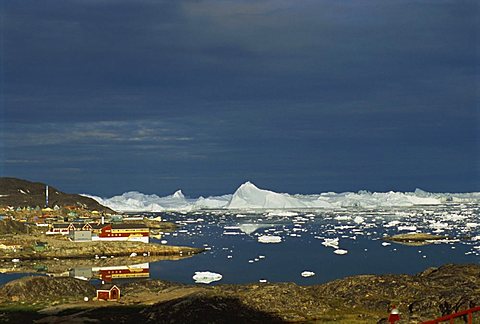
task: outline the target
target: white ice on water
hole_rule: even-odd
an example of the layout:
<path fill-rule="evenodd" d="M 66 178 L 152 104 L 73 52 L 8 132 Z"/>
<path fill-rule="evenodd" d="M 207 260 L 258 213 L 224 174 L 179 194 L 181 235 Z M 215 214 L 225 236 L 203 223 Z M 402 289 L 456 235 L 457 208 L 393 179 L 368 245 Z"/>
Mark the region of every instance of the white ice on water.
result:
<path fill-rule="evenodd" d="M 311 271 L 303 271 L 301 274 L 302 277 L 310 277 L 315 275 L 315 273 Z"/>
<path fill-rule="evenodd" d="M 269 235 L 263 235 L 258 237 L 258 242 L 263 243 L 280 243 L 282 240 L 283 239 L 279 236 Z"/>
<path fill-rule="evenodd" d="M 408 207 L 420 205 L 439 205 L 447 202 L 464 203 L 480 203 L 480 192 L 466 193 L 429 193 L 418 189 L 413 192 L 370 192 L 366 191 L 339 193 L 330 192 L 311 195 L 307 195 L 280 193 L 258 188 L 252 182 L 247 182 L 241 185 L 233 194 L 203 198 L 187 199 L 180 189 L 170 196 L 162 197 L 155 195 L 147 195 L 139 192 L 133 191 L 109 198 L 105 198 L 89 195 L 83 195 L 94 199 L 100 203 L 117 211 L 147 211 L 154 212 L 171 211 L 188 212 L 198 210 L 219 209 L 242 210 L 247 212 L 262 209 L 271 209 L 265 216 L 298 216 L 295 212 L 285 210 L 320 209 L 340 209 L 348 207 L 370 208 L 391 207 Z M 360 216 L 353 220 L 357 223 L 362 223 L 364 218 Z M 451 214 L 451 218 L 460 217 Z"/>
<path fill-rule="evenodd" d="M 199 283 L 208 284 L 212 282 L 221 280 L 222 279 L 222 275 L 220 274 L 208 271 L 203 271 L 198 272 L 195 272 L 195 275 L 192 277 L 195 281 L 195 283 Z"/>

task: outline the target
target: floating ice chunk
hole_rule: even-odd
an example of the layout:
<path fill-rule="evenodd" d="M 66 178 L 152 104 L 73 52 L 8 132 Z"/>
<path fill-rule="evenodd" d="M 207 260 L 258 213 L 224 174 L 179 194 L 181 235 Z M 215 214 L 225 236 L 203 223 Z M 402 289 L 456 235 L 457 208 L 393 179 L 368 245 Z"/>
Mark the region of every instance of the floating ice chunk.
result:
<path fill-rule="evenodd" d="M 258 242 L 263 243 L 280 243 L 282 240 L 283 239 L 279 236 L 268 235 L 258 236 Z"/>
<path fill-rule="evenodd" d="M 391 221 L 388 223 L 383 226 L 385 227 L 394 227 L 400 224 L 400 221 L 394 220 L 396 221 Z"/>
<path fill-rule="evenodd" d="M 358 224 L 364 223 L 365 219 L 364 218 L 360 216 L 356 216 L 353 221 Z"/>
<path fill-rule="evenodd" d="M 431 228 L 438 229 L 444 229 L 448 227 L 449 226 L 448 223 L 437 222 L 433 221 L 430 225 Z"/>
<path fill-rule="evenodd" d="M 400 231 L 404 230 L 411 231 L 416 231 L 417 229 L 417 227 L 415 226 L 399 226 L 396 228 Z"/>
<path fill-rule="evenodd" d="M 466 223 L 465 226 L 468 227 L 476 227 L 480 225 L 480 224 L 476 223 Z"/>
<path fill-rule="evenodd" d="M 337 238 L 332 239 L 326 238 L 323 240 L 325 241 L 321 243 L 326 247 L 331 247 L 333 248 L 338 249 L 339 243 L 339 239 Z"/>
<path fill-rule="evenodd" d="M 384 242 L 383 241 L 382 246 L 388 246 L 392 244 L 388 242 Z"/>
<path fill-rule="evenodd" d="M 311 271 L 303 271 L 301 274 L 302 277 L 310 277 L 315 275 L 315 273 Z"/>
<path fill-rule="evenodd" d="M 193 277 L 193 278 L 195 281 L 195 283 L 201 283 L 208 284 L 212 282 L 221 280 L 222 279 L 222 275 L 220 274 L 208 271 L 204 271 L 206 272 L 195 272 L 195 274 Z"/>
<path fill-rule="evenodd" d="M 267 283 L 267 280 L 265 279 L 260 279 L 259 282 L 262 283 Z"/>
<path fill-rule="evenodd" d="M 271 212 L 270 212 L 265 216 L 270 217 L 274 216 L 287 217 L 291 217 L 296 216 L 299 214 L 295 212 L 285 211 L 273 211 Z"/>
<path fill-rule="evenodd" d="M 339 255 L 343 255 L 348 253 L 348 251 L 346 250 L 341 249 L 337 249 L 333 251 L 335 252 L 334 253 Z"/>
<path fill-rule="evenodd" d="M 272 226 L 268 224 L 267 224 L 247 223 L 243 224 L 242 224 L 237 228 L 241 229 L 239 230 L 249 235 L 253 233 L 259 229 L 264 228 Z"/>
<path fill-rule="evenodd" d="M 136 257 L 137 255 L 137 253 L 133 252 L 130 254 L 130 257 Z"/>
<path fill-rule="evenodd" d="M 12 259 L 11 262 L 16 263 L 20 262 L 20 259 L 14 258 L 16 259 Z"/>

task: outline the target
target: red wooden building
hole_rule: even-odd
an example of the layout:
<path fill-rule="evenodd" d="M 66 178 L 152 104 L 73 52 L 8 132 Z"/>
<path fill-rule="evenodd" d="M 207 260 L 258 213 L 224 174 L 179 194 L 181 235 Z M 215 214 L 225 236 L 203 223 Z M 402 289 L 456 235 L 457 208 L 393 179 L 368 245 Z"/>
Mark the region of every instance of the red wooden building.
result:
<path fill-rule="evenodd" d="M 98 240 L 102 240 L 121 241 L 123 240 L 128 241 L 139 241 L 147 243 L 149 242 L 149 229 L 147 225 L 141 224 L 127 224 L 124 223 L 120 224 L 107 224 L 102 228 L 98 234 Z"/>
<path fill-rule="evenodd" d="M 96 294 L 97 300 L 116 301 L 120 300 L 120 289 L 114 284 L 104 284 L 96 290 Z"/>

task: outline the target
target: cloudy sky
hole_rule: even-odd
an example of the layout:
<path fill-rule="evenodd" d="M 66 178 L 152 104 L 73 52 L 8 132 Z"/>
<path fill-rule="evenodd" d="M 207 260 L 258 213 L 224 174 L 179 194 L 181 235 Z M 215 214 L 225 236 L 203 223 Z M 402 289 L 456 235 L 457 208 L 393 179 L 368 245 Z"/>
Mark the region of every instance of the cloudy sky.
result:
<path fill-rule="evenodd" d="M 480 6 L 477 0 L 391 0 L 95 0 L 26 0 L 1 2 L 1 38 L 0 174 L 49 183 L 62 190 L 109 196 L 131 190 L 166 195 L 180 188 L 190 197 L 230 193 L 248 179 L 261 187 L 288 193 L 317 193 L 326 191 L 387 190 L 411 191 L 418 187 L 430 191 L 457 192 L 480 191 L 480 36 Z"/>

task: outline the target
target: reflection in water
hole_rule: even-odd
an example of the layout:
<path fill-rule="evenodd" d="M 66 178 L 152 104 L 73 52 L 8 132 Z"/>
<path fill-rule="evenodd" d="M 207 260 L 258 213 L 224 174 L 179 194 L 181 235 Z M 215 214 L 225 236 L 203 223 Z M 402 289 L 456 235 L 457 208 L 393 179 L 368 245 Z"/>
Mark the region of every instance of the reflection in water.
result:
<path fill-rule="evenodd" d="M 117 280 L 127 280 L 146 279 L 150 278 L 150 264 L 162 261 L 173 261 L 191 257 L 192 255 L 183 256 L 175 255 L 173 256 L 160 256 L 114 257 L 108 258 L 104 256 L 97 259 L 72 259 L 32 260 L 15 263 L 1 263 L 0 272 L 6 274 L 12 274 L 27 275 L 32 273 L 54 277 L 72 277 L 84 280 L 101 280 L 107 282 L 111 282 Z M 8 278 L 3 274 L 0 279 L 3 277 Z"/>
<path fill-rule="evenodd" d="M 93 279 L 99 279 L 103 281 L 110 282 L 115 279 L 132 279 L 149 278 L 150 274 L 149 263 L 139 263 L 141 264 L 123 265 L 114 266 L 92 267 L 76 267 L 69 270 L 69 276 L 74 278 L 86 280 Z"/>

